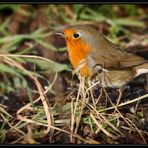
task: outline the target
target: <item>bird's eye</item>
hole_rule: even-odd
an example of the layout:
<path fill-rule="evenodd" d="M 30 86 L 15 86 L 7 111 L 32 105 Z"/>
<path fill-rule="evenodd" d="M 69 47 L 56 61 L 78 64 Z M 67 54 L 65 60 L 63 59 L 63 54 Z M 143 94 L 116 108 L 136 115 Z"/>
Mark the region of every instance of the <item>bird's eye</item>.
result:
<path fill-rule="evenodd" d="M 80 37 L 80 34 L 79 33 L 75 33 L 74 32 L 73 37 L 76 38 Z"/>

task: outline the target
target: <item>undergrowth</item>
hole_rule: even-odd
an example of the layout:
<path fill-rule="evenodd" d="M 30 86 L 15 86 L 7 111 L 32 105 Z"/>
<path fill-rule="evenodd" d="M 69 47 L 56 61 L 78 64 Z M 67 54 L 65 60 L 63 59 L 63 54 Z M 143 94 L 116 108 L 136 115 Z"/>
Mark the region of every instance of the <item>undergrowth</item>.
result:
<path fill-rule="evenodd" d="M 104 88 L 98 87 L 98 83 L 92 85 L 91 83 L 80 76 L 78 78 L 72 77 L 71 68 L 69 62 L 61 63 L 57 61 L 46 57 L 51 55 L 51 51 L 57 53 L 66 53 L 65 44 L 60 40 L 51 38 L 56 31 L 62 30 L 66 25 L 81 24 L 88 24 L 92 25 L 108 36 L 111 41 L 123 47 L 130 43 L 135 34 L 145 34 L 146 23 L 143 21 L 146 16 L 146 10 L 138 5 L 83 5 L 79 4 L 63 5 L 36 5 L 2 4 L 0 7 L 1 16 L 0 25 L 0 108 L 0 144 L 18 144 L 61 143 L 73 143 L 77 144 L 81 143 L 90 144 L 118 144 L 129 143 L 128 138 L 133 142 L 132 136 L 137 139 L 139 143 L 146 144 L 148 134 L 146 129 L 139 128 L 139 122 L 144 124 L 145 116 L 143 110 L 146 110 L 146 107 L 140 108 L 140 102 L 147 99 L 148 95 L 147 93 L 132 99 L 130 97 L 122 102 L 122 92 L 117 91 L 116 102 L 112 101 L 114 97 Z M 64 79 L 67 87 L 61 96 L 57 95 L 53 87 L 60 74 L 62 75 L 65 71 Z M 129 108 L 127 113 L 121 109 L 125 107 Z M 47 78 L 52 74 L 53 75 L 52 82 Z M 7 104 L 16 101 L 10 106 Z M 99 94 L 95 96 L 95 90 Z M 54 39 L 56 44 L 52 45 Z M 63 98 L 59 102 L 56 100 Z M 42 51 L 45 56 L 43 56 Z"/>

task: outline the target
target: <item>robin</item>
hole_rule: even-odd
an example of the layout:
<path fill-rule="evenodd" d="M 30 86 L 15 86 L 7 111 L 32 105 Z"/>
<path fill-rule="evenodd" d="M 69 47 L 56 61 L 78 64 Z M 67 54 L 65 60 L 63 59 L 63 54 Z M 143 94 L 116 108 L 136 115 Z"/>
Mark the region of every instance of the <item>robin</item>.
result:
<path fill-rule="evenodd" d="M 64 37 L 66 41 L 69 57 L 70 61 L 73 66 L 75 70 L 80 72 L 81 76 L 85 77 L 89 77 L 91 80 L 97 74 L 99 77 L 100 82 L 103 87 L 112 87 L 119 88 L 123 86 L 133 79 L 134 78 L 144 73 L 148 73 L 148 60 L 145 59 L 134 54 L 126 52 L 127 51 L 122 50 L 109 41 L 103 34 L 97 31 L 97 30 L 90 26 L 84 25 L 78 25 L 74 26 L 71 26 L 65 29 L 64 32 Z"/>

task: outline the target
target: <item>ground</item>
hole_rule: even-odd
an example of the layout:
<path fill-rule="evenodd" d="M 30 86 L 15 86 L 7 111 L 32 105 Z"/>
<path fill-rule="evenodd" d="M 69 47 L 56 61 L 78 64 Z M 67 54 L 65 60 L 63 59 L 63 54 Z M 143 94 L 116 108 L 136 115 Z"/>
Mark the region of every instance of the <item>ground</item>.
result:
<path fill-rule="evenodd" d="M 79 76 L 72 74 L 73 69 L 69 61 L 64 39 L 54 32 L 62 32 L 64 28 L 72 24 L 90 24 L 109 38 L 114 43 L 119 46 L 124 50 L 138 55 L 148 59 L 148 40 L 147 16 L 148 10 L 147 5 L 90 5 L 82 5 L 78 4 L 66 5 L 39 5 L 2 4 L 0 7 L 0 14 L 1 18 L 0 27 L 0 114 L 0 143 L 3 144 L 93 144 L 148 144 L 148 89 L 147 75 L 143 74 L 126 85 L 121 92 L 117 89 L 94 87 L 91 86 Z"/>

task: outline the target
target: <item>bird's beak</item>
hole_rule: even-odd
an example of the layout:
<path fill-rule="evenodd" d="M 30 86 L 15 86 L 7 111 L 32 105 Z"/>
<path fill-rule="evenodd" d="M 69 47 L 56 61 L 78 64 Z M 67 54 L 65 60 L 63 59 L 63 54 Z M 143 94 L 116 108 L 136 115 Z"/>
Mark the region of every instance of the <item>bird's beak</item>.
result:
<path fill-rule="evenodd" d="M 55 32 L 57 33 L 53 33 L 61 36 L 64 38 L 65 38 L 65 37 L 64 33 L 59 32 Z"/>

